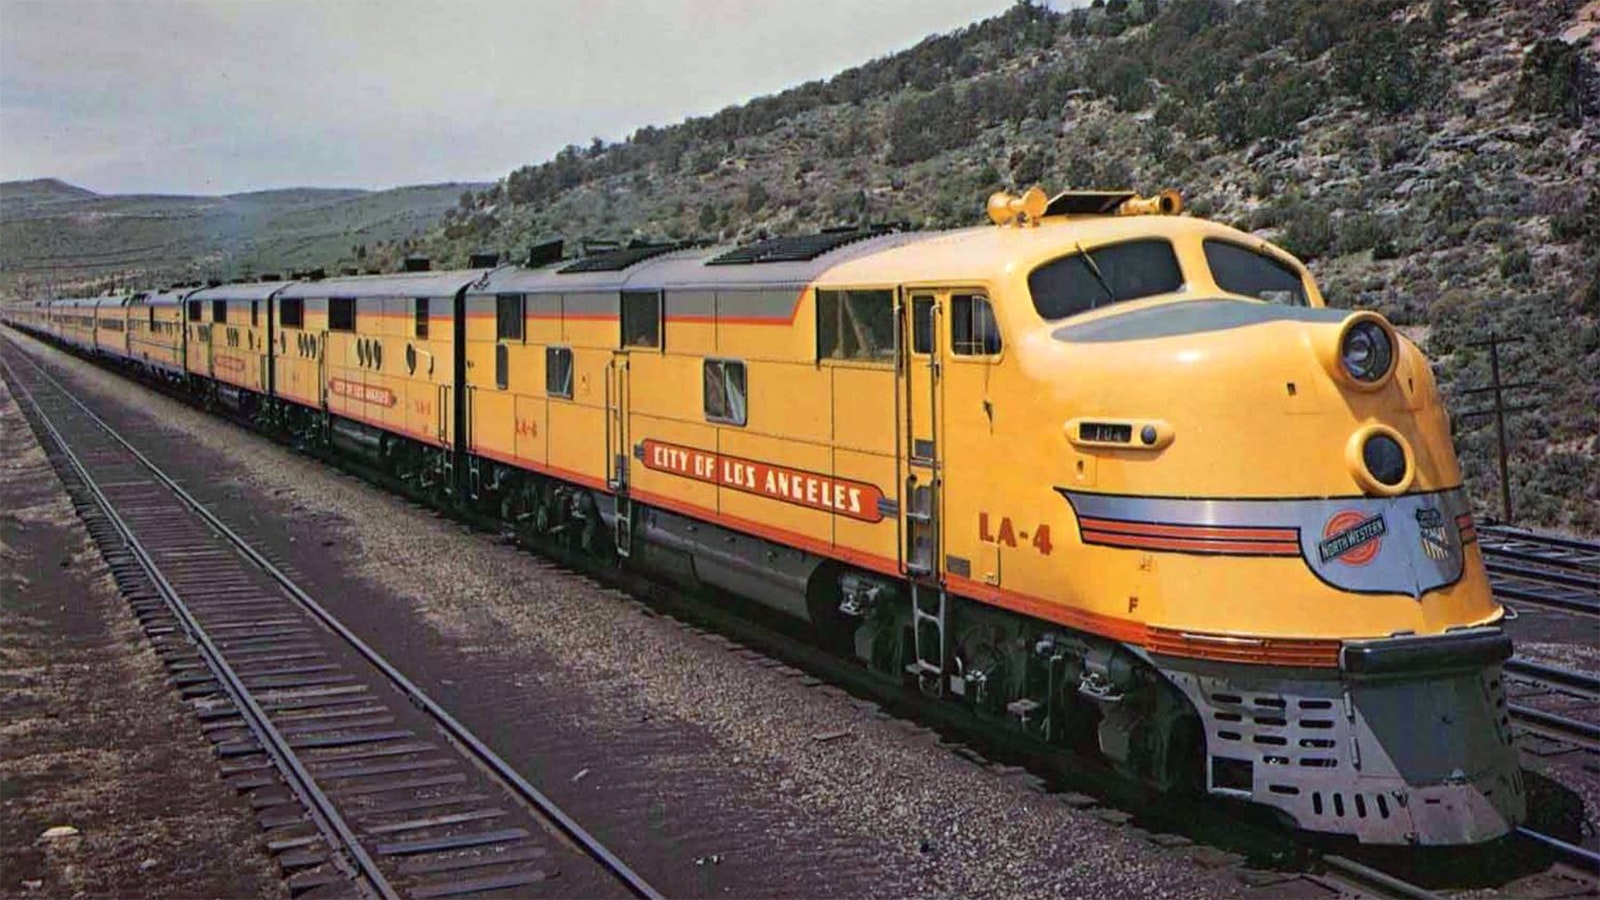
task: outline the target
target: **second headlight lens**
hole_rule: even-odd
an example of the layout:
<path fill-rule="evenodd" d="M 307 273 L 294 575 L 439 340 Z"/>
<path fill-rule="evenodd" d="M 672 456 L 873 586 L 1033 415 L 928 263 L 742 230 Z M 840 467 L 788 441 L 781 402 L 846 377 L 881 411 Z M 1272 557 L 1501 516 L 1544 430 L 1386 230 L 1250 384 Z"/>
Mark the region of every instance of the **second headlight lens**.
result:
<path fill-rule="evenodd" d="M 1341 364 L 1349 375 L 1358 381 L 1369 383 L 1377 382 L 1387 375 L 1394 357 L 1394 347 L 1386 328 L 1374 321 L 1355 322 L 1345 333 L 1340 349 Z"/>

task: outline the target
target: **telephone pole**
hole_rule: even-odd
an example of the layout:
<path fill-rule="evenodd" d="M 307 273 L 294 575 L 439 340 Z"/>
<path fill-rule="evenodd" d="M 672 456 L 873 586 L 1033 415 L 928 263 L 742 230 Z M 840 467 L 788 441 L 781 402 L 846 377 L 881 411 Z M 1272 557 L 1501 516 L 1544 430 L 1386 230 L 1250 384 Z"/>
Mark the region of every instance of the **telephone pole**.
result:
<path fill-rule="evenodd" d="M 1489 347 L 1490 363 L 1490 384 L 1462 392 L 1469 395 L 1487 393 L 1492 395 L 1492 406 L 1486 409 L 1469 411 L 1461 414 L 1462 419 L 1491 414 L 1495 417 L 1502 515 L 1503 523 L 1510 526 L 1514 521 L 1514 510 L 1510 492 L 1508 459 L 1509 451 L 1505 418 L 1506 414 L 1538 409 L 1539 404 L 1535 402 L 1506 406 L 1505 394 L 1512 391 L 1539 386 L 1537 382 L 1502 383 L 1500 349 L 1502 345 L 1518 343 L 1525 341 L 1524 336 L 1502 337 L 1492 331 L 1487 340 L 1471 342 L 1467 346 Z"/>

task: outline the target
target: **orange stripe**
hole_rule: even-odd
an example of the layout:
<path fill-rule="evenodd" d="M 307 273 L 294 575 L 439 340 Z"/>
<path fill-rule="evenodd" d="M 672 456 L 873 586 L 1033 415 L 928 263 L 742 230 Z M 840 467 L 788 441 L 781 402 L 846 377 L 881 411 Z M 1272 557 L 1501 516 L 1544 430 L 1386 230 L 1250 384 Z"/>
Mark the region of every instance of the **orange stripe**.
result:
<path fill-rule="evenodd" d="M 469 448 L 469 452 L 517 467 L 564 479 L 609 493 L 607 486 L 603 480 L 575 471 L 539 463 L 531 460 L 480 447 Z"/>
<path fill-rule="evenodd" d="M 663 495 L 634 490 L 631 495 L 636 500 L 696 518 L 711 522 L 811 552 L 818 555 L 840 560 L 898 578 L 901 574 L 897 560 L 853 549 L 806 535 L 743 518 L 722 513 Z"/>
<path fill-rule="evenodd" d="M 1215 538 L 1249 540 L 1269 540 L 1298 542 L 1298 531 L 1292 528 L 1163 524 L 1084 517 L 1080 521 L 1086 529 L 1181 538 Z"/>
<path fill-rule="evenodd" d="M 1138 621 L 1107 616 L 1075 608 L 1056 602 L 950 574 L 947 578 L 947 585 L 957 593 L 1020 613 L 1128 643 L 1145 644 L 1147 637 L 1147 624 Z"/>
<path fill-rule="evenodd" d="M 415 438 L 436 447 L 448 447 L 448 443 L 438 440 L 436 436 L 423 432 L 416 432 L 402 426 L 397 426 L 350 412 L 342 412 L 330 410 L 330 414 L 364 423 L 383 431 Z"/>
<path fill-rule="evenodd" d="M 1149 630 L 1148 649 L 1155 653 L 1251 664 L 1315 667 L 1338 667 L 1342 641 L 1336 640 L 1254 637 L 1182 632 L 1152 625 Z"/>
<path fill-rule="evenodd" d="M 1106 533 L 1087 530 L 1083 532 L 1085 543 L 1130 548 L 1207 552 L 1221 554 L 1250 554 L 1268 556 L 1300 556 L 1299 544 L 1257 542 L 1237 542 L 1214 540 L 1187 540 Z"/>

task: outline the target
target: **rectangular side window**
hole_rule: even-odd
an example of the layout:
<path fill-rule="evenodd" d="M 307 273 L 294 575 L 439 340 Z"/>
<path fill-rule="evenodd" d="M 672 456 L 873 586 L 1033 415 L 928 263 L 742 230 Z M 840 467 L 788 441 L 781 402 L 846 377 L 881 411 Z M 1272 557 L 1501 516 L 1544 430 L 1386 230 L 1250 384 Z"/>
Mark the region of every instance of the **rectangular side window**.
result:
<path fill-rule="evenodd" d="M 303 300 L 295 298 L 281 300 L 279 304 L 280 312 L 280 325 L 286 327 L 303 328 Z"/>
<path fill-rule="evenodd" d="M 328 329 L 336 331 L 348 331 L 352 332 L 356 330 L 356 300 L 352 298 L 331 298 L 328 302 Z"/>
<path fill-rule="evenodd" d="M 747 421 L 746 367 L 744 363 L 738 361 L 709 359 L 704 362 L 703 375 L 705 416 L 710 421 L 733 425 L 744 426 Z"/>
<path fill-rule="evenodd" d="M 250 310 L 250 323 L 251 327 L 257 327 L 259 323 L 259 301 L 251 301 Z"/>
<path fill-rule="evenodd" d="M 844 359 L 889 362 L 894 359 L 897 343 L 893 292 L 885 290 L 843 291 L 819 291 L 817 296 L 818 359 Z"/>
<path fill-rule="evenodd" d="M 192 300 L 187 302 L 187 317 L 190 322 L 199 322 L 202 318 L 202 302 L 197 300 Z"/>
<path fill-rule="evenodd" d="M 546 391 L 548 396 L 571 400 L 573 394 L 573 356 L 571 348 L 559 347 L 546 347 Z"/>
<path fill-rule="evenodd" d="M 427 338 L 429 333 L 429 298 L 414 298 L 414 337 L 421 339 Z"/>
<path fill-rule="evenodd" d="M 917 296 L 912 299 L 913 325 L 912 329 L 913 353 L 920 354 L 929 354 L 933 352 L 934 342 L 934 299 L 928 296 Z"/>
<path fill-rule="evenodd" d="M 156 328 L 157 323 L 156 314 L 156 310 L 153 306 L 148 309 L 148 319 L 150 327 L 153 332 Z"/>
<path fill-rule="evenodd" d="M 503 343 L 498 343 L 495 348 L 495 376 L 497 389 L 505 390 L 508 385 L 508 347 Z"/>
<path fill-rule="evenodd" d="M 992 307 L 985 297 L 973 295 L 958 295 L 952 297 L 951 342 L 951 353 L 963 356 L 992 356 L 1000 353 L 1002 344 L 997 324 Z"/>
<path fill-rule="evenodd" d="M 227 320 L 227 305 L 225 300 L 216 300 L 212 302 L 212 321 L 218 323 L 225 323 Z"/>
<path fill-rule="evenodd" d="M 520 294 L 502 294 L 496 296 L 496 340 L 510 340 L 523 341 L 524 307 L 524 296 Z"/>
<path fill-rule="evenodd" d="M 662 293 L 654 291 L 624 291 L 621 296 L 621 347 L 647 347 L 658 348 L 662 346 L 661 329 Z"/>

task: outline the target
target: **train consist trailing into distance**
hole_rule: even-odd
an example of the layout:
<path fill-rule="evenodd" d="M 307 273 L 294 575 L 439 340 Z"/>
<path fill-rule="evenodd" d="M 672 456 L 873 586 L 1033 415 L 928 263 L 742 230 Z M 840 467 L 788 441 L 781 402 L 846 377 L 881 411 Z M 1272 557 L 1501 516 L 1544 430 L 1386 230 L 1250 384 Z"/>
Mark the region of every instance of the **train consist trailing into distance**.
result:
<path fill-rule="evenodd" d="M 516 266 L 475 259 L 471 270 L 231 284 L 13 306 L 6 316 L 19 326 L 174 382 L 260 425 L 351 455 L 441 499 L 495 513 L 516 527 L 688 585 L 708 585 L 789 613 L 834 650 L 1041 740 L 1093 753 L 1159 789 L 1207 791 L 1268 806 L 1298 828 L 1377 843 L 1462 844 L 1498 838 L 1524 818 L 1525 796 L 1499 678 L 1510 647 L 1484 569 L 1440 398 L 1426 358 L 1378 314 L 1329 309 L 1302 263 L 1258 237 L 1181 213 L 1178 196 L 1076 191 L 1049 197 L 1037 189 L 989 199 L 992 224 L 932 234 L 865 227 L 719 247 L 644 243 L 572 259 L 553 241 Z"/>

